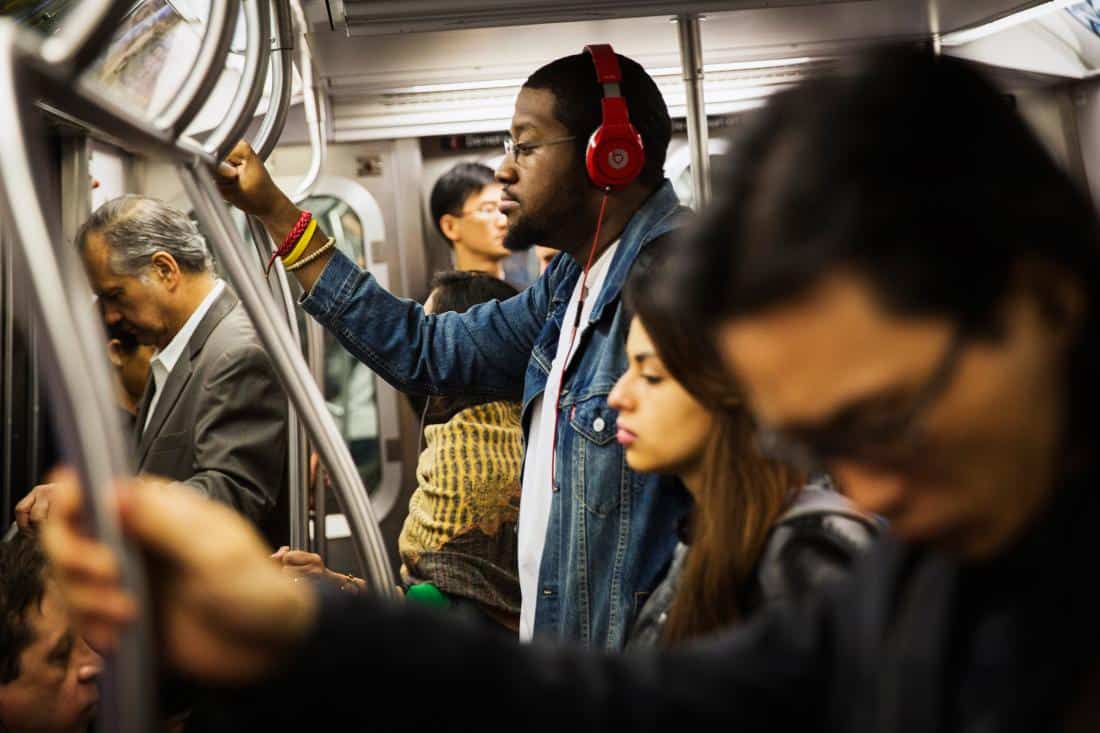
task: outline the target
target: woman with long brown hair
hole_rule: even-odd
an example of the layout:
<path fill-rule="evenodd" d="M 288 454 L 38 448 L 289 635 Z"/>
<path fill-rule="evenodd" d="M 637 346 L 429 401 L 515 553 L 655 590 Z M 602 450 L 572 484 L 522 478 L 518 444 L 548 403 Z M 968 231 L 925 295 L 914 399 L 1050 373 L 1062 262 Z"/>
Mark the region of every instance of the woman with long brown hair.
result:
<path fill-rule="evenodd" d="M 842 575 L 874 538 L 875 522 L 855 511 L 831 486 L 826 476 L 808 477 L 762 455 L 756 446 L 754 422 L 737 388 L 725 371 L 705 334 L 683 322 L 673 308 L 664 305 L 659 279 L 665 247 L 659 244 L 636 265 L 626 289 L 627 304 L 634 314 L 627 340 L 628 367 L 610 395 L 609 404 L 619 411 L 618 436 L 632 470 L 677 475 L 694 499 L 694 510 L 680 533 L 682 540 L 665 579 L 646 603 L 631 630 L 628 646 L 673 645 L 739 623 L 761 606 L 780 599 L 798 601 L 814 586 Z"/>

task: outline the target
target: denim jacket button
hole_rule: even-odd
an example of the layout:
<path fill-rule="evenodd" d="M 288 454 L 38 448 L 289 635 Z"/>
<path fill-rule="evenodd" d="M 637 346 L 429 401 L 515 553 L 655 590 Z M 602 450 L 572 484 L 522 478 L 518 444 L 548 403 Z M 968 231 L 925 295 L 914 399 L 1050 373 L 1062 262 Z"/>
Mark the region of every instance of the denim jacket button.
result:
<path fill-rule="evenodd" d="M 598 417 L 594 420 L 592 428 L 596 432 L 601 432 L 606 428 L 606 424 L 603 418 Z"/>

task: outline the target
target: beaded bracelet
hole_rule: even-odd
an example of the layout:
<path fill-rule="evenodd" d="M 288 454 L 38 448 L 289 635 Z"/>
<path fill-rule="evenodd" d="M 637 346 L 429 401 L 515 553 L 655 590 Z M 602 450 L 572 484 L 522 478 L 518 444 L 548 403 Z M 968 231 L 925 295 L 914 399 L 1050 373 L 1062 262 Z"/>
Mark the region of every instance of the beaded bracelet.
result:
<path fill-rule="evenodd" d="M 292 272 L 299 269 L 312 262 L 329 250 L 335 246 L 335 239 L 330 236 L 326 243 L 309 255 L 285 267 L 286 272 Z"/>

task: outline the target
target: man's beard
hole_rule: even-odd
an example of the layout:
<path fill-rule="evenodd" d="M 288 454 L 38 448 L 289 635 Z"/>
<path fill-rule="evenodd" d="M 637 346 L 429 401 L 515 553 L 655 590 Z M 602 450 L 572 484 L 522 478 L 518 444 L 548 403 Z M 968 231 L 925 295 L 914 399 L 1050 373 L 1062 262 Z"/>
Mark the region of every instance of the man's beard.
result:
<path fill-rule="evenodd" d="M 521 214 L 514 224 L 510 226 L 505 236 L 503 244 L 506 249 L 513 252 L 526 251 L 536 245 L 543 245 L 561 249 L 560 244 L 562 229 L 583 217 L 584 203 L 582 191 L 586 181 L 582 181 L 562 188 L 565 193 L 553 197 L 550 204 L 540 212 L 531 214 Z"/>
<path fill-rule="evenodd" d="M 509 228 L 505 235 L 503 246 L 511 252 L 527 251 L 536 245 L 544 242 L 547 238 L 547 233 L 542 225 L 528 216 L 521 216 L 514 225 Z"/>

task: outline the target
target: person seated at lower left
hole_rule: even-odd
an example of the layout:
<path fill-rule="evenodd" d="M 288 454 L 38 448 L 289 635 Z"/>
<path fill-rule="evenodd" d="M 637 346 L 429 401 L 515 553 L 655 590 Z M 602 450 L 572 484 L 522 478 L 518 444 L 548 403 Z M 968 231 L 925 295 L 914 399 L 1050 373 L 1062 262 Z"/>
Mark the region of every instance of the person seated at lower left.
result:
<path fill-rule="evenodd" d="M 69 613 L 48 570 L 45 558 L 32 538 L 22 535 L 9 543 L 0 543 L 0 729 L 12 733 L 81 733 L 89 729 L 97 711 L 99 696 L 98 682 L 102 669 L 102 659 L 73 629 Z"/>

